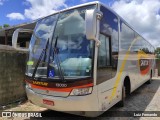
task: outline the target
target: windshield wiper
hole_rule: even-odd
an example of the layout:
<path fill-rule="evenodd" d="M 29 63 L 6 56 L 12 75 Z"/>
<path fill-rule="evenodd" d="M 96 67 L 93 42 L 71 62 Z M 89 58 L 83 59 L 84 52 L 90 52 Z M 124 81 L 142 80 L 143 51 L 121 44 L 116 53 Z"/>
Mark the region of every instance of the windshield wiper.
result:
<path fill-rule="evenodd" d="M 46 46 L 42 51 L 36 65 L 32 75 L 32 78 L 34 78 L 37 71 L 37 69 L 39 65 L 44 53 L 45 53 L 44 60 L 45 60 L 46 56 L 45 58 L 46 54 L 46 52 L 48 47 L 49 41 L 49 40 L 48 38 Z M 36 38 L 39 39 L 41 38 Z M 35 37 L 37 37 L 36 35 Z"/>
<path fill-rule="evenodd" d="M 64 81 L 65 81 L 62 69 L 60 63 L 60 61 L 58 55 L 58 51 L 59 53 L 57 46 L 58 36 L 57 36 L 55 41 L 54 48 L 53 53 L 54 51 L 54 56 L 55 56 L 58 67 L 58 70 L 60 78 Z"/>

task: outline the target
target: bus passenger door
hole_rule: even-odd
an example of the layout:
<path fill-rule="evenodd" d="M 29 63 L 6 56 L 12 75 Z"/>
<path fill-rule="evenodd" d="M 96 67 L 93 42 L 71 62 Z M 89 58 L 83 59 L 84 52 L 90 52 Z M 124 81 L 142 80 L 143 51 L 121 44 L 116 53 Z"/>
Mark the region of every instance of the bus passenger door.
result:
<path fill-rule="evenodd" d="M 97 82 L 98 92 L 99 106 L 100 110 L 106 110 L 119 100 L 118 93 L 120 95 L 120 93 L 116 92 L 121 90 L 114 88 L 114 85 L 116 81 L 117 70 L 118 62 L 119 44 L 119 30 L 118 23 L 119 25 L 119 20 L 115 14 L 103 6 L 102 7 L 101 5 L 100 10 L 103 14 L 103 16 L 100 21 L 100 29 L 99 40 L 101 41 L 101 45 L 99 47 L 97 73 Z M 115 94 L 111 94 L 115 91 Z"/>
<path fill-rule="evenodd" d="M 114 82 L 113 81 L 114 76 L 115 76 L 112 63 L 112 56 L 111 41 L 111 37 L 103 34 L 100 34 L 100 38 L 101 44 L 99 47 L 98 58 L 97 77 L 98 93 L 98 97 L 100 104 L 101 111 L 102 110 L 104 110 L 111 106 L 111 101 L 109 100 L 109 96 L 110 96 L 113 89 Z"/>

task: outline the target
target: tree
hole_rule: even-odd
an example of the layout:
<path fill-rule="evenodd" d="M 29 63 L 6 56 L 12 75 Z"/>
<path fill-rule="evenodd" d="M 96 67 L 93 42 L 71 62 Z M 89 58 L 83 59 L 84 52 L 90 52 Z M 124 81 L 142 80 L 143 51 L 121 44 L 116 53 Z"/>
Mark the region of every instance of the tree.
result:
<path fill-rule="evenodd" d="M 5 24 L 4 23 L 3 28 L 6 28 L 10 26 L 9 24 Z"/>
<path fill-rule="evenodd" d="M 0 26 L 0 29 L 2 29 L 2 26 Z"/>
<path fill-rule="evenodd" d="M 156 55 L 157 58 L 160 59 L 160 47 L 157 47 L 155 51 Z"/>

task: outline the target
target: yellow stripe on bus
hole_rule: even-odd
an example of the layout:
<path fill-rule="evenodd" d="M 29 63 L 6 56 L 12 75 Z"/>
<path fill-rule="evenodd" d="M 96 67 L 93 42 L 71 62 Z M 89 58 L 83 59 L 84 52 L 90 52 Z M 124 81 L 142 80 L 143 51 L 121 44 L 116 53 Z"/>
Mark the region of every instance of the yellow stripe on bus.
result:
<path fill-rule="evenodd" d="M 118 73 L 114 86 L 114 90 L 113 88 L 111 96 L 110 98 L 110 102 L 111 101 L 116 93 L 117 88 L 121 79 L 122 74 L 126 63 L 129 56 L 130 51 L 127 51 L 127 52 L 122 63 L 120 70 Z"/>
<path fill-rule="evenodd" d="M 113 88 L 114 88 L 112 91 L 112 93 L 109 99 L 110 99 L 110 102 L 116 94 L 117 88 L 120 82 L 122 75 L 123 72 L 128 58 L 130 54 L 130 51 L 133 45 L 138 39 L 137 36 L 132 42 L 128 50 L 129 51 L 127 51 L 121 66 L 116 79 L 115 83 Z"/>

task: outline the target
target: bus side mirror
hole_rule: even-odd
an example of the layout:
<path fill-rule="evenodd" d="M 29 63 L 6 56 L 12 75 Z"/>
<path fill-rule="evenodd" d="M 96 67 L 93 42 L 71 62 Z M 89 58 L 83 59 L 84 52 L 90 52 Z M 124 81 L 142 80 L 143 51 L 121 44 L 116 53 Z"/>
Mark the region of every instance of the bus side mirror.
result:
<path fill-rule="evenodd" d="M 86 37 L 88 40 L 95 40 L 97 44 L 98 47 L 100 45 L 100 41 L 96 38 L 97 30 L 97 21 L 101 19 L 102 15 L 102 13 L 101 12 L 96 10 L 97 9 L 92 9 L 94 10 L 86 10 L 85 19 L 85 23 Z"/>
<path fill-rule="evenodd" d="M 85 19 L 86 20 L 85 23 L 86 37 L 88 40 L 95 40 L 96 36 L 96 30 L 97 26 L 96 22 L 97 24 L 96 15 L 96 10 L 86 10 Z"/>
<path fill-rule="evenodd" d="M 31 33 L 32 35 L 33 31 L 34 30 L 29 29 L 25 29 L 19 28 L 15 30 L 12 37 L 12 47 L 17 50 L 27 52 L 30 50 L 27 48 L 18 47 L 17 45 L 19 33 Z"/>

